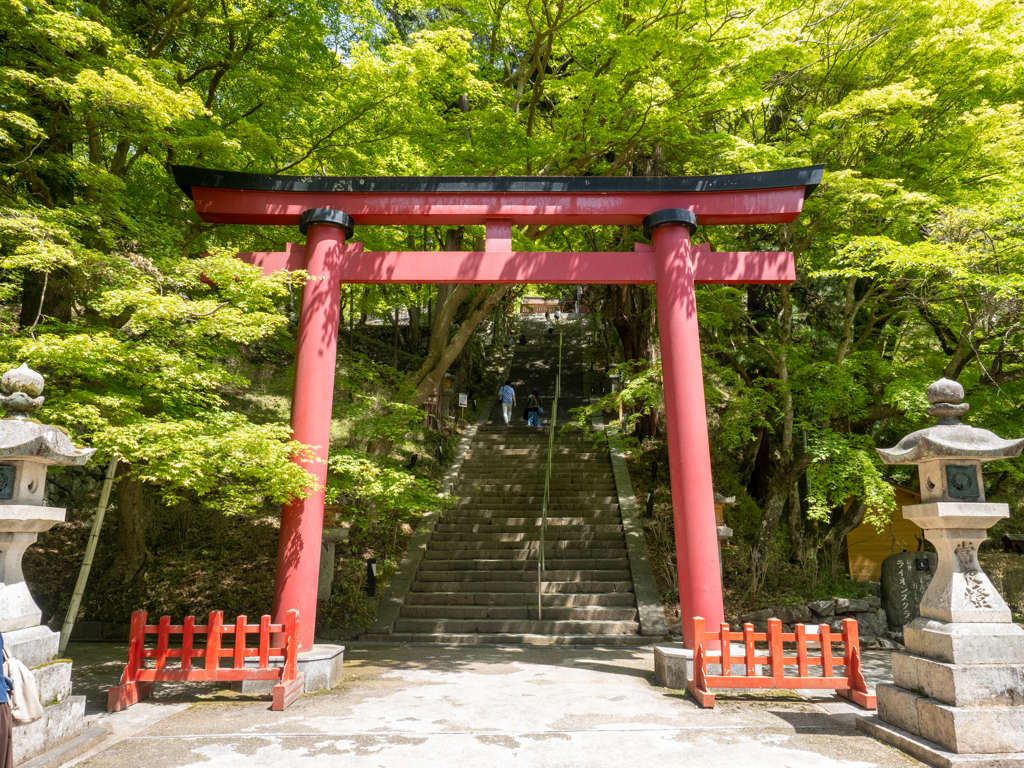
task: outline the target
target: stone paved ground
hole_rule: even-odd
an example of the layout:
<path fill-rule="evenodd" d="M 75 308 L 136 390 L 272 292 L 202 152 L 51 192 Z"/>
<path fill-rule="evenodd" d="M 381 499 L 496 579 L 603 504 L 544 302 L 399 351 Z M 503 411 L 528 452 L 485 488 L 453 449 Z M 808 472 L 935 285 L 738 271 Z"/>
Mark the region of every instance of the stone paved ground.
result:
<path fill-rule="evenodd" d="M 98 715 L 100 687 L 117 678 L 123 647 L 76 644 L 76 692 L 89 695 L 91 713 L 114 730 L 105 748 L 78 761 L 82 767 L 286 766 L 304 768 L 327 766 L 505 766 L 645 766 L 679 764 L 741 768 L 908 768 L 919 763 L 854 731 L 850 706 L 827 696 L 808 700 L 791 693 L 722 697 L 714 710 L 701 710 L 684 694 L 654 685 L 652 649 L 452 646 L 360 646 L 347 649 L 344 683 L 333 691 L 301 698 L 282 714 L 269 711 L 269 701 L 240 698 L 209 685 L 160 689 L 154 699 L 113 716 Z M 883 680 L 888 665 L 872 656 L 866 665 L 870 675 Z"/>

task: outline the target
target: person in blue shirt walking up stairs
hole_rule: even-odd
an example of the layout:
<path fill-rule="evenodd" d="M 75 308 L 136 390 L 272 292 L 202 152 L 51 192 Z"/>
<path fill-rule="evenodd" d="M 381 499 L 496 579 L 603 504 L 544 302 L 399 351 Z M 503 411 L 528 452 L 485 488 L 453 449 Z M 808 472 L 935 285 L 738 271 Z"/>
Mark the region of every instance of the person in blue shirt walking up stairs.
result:
<path fill-rule="evenodd" d="M 13 689 L 13 683 L 10 678 L 0 674 L 0 768 L 14 768 L 13 753 L 13 720 L 10 702 L 10 695 Z M 0 633 L 0 660 L 3 660 L 3 637 Z"/>
<path fill-rule="evenodd" d="M 506 380 L 504 386 L 500 389 L 498 394 L 502 404 L 502 412 L 504 420 L 506 426 L 509 426 L 511 417 L 512 411 L 516 404 L 515 392 L 511 386 L 511 380 Z"/>

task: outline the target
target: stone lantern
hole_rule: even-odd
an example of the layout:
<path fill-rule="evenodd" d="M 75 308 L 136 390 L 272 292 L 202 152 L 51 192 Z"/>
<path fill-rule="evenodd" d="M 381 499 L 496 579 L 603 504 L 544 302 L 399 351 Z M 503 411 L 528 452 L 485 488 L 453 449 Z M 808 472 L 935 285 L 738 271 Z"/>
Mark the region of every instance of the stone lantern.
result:
<path fill-rule="evenodd" d="M 1010 513 L 1008 505 L 986 502 L 981 462 L 1017 457 L 1024 448 L 1024 439 L 1006 441 L 991 432 L 962 424 L 960 419 L 968 410 L 961 384 L 943 378 L 928 388 L 929 414 L 938 418 L 937 424 L 904 437 L 895 448 L 877 451 L 886 464 L 918 465 L 922 503 L 902 508 L 904 517 L 919 525 L 938 553 L 936 572 L 920 604 L 920 616 L 904 628 L 907 653 L 892 653 L 893 684 L 877 686 L 878 716 L 858 720 L 861 729 L 932 765 L 1024 766 L 1024 630 L 1013 623 L 1010 609 L 983 572 L 978 560 L 978 547 L 987 537 L 987 529 Z"/>
<path fill-rule="evenodd" d="M 33 671 L 45 711 L 44 718 L 15 729 L 15 765 L 23 762 L 77 738 L 87 741 L 98 737 L 83 733 L 85 696 L 71 696 L 71 662 L 52 663 L 58 652 L 59 634 L 40 624 L 41 612 L 29 592 L 22 570 L 22 559 L 26 549 L 36 541 L 38 534 L 65 520 L 65 510 L 43 505 L 48 465 L 83 466 L 90 460 L 96 449 L 77 449 L 66 434 L 58 428 L 41 424 L 29 416 L 43 405 L 43 377 L 23 365 L 0 376 L 0 408 L 7 412 L 0 422 L 0 627 L 7 650 Z"/>

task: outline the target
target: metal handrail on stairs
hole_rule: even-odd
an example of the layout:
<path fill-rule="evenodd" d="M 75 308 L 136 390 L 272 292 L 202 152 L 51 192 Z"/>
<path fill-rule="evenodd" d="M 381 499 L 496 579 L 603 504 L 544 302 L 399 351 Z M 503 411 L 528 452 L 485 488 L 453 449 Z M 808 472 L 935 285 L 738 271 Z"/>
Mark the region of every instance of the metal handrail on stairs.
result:
<path fill-rule="evenodd" d="M 542 620 L 542 596 L 543 576 L 545 569 L 545 537 L 548 505 L 549 501 L 554 437 L 557 423 L 558 402 L 560 393 L 562 354 L 563 328 L 559 325 L 559 345 L 558 364 L 555 387 L 555 394 L 552 406 L 552 411 L 549 421 L 549 431 L 548 448 L 539 541 L 538 566 L 538 620 Z"/>

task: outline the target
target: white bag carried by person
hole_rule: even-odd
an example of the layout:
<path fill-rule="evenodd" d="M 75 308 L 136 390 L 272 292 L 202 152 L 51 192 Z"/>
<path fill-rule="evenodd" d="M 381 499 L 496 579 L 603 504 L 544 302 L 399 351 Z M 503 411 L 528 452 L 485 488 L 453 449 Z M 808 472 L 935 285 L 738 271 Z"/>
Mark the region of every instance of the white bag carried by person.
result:
<path fill-rule="evenodd" d="M 40 719 L 44 713 L 39 697 L 34 675 L 22 662 L 10 655 L 5 645 L 4 650 L 3 674 L 13 680 L 14 691 L 9 695 L 13 719 L 16 725 L 24 725 Z"/>

